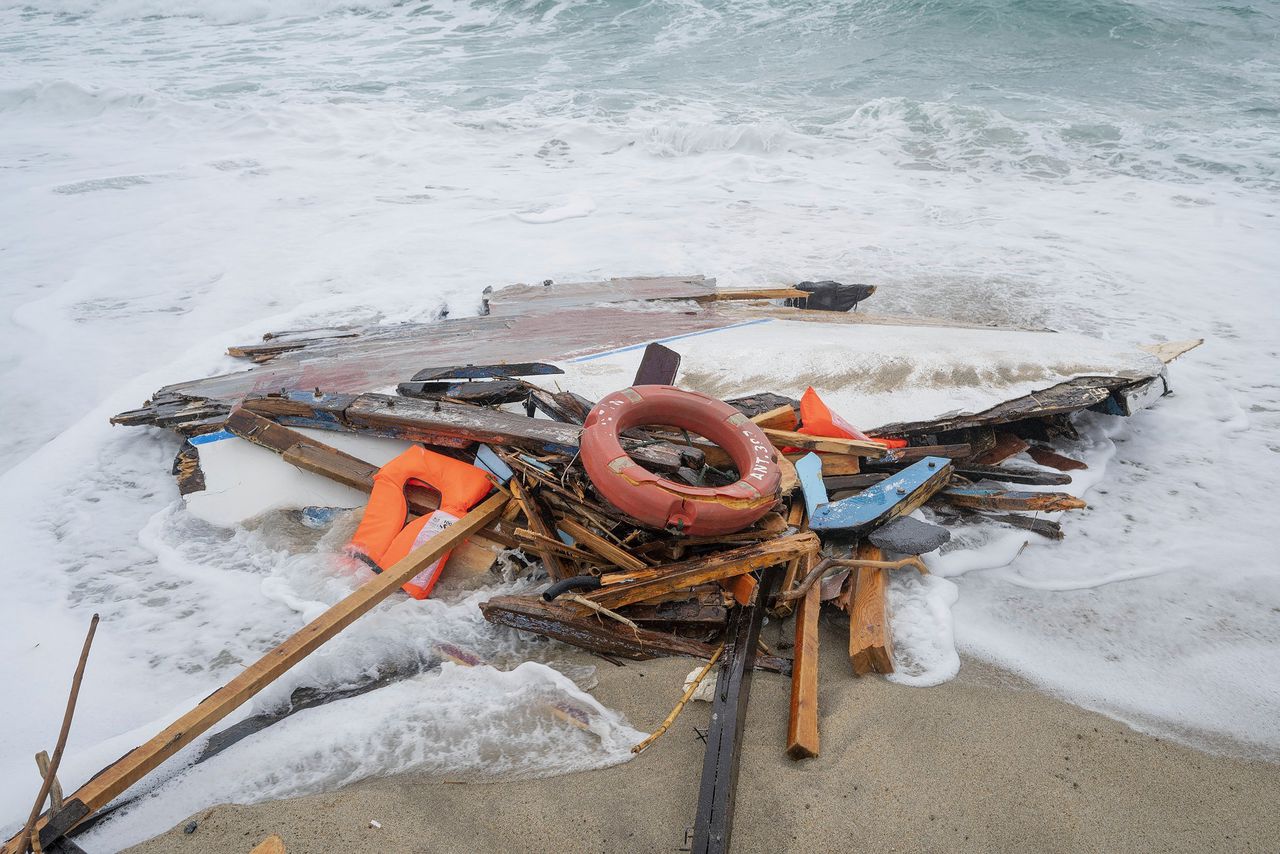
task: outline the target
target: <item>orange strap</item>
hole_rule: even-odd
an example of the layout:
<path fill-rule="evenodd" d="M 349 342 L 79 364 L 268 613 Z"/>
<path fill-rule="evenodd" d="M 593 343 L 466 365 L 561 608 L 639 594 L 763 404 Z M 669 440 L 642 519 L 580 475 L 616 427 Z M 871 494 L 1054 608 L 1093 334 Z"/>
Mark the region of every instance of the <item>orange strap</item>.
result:
<path fill-rule="evenodd" d="M 382 467 L 373 478 L 374 486 L 362 520 L 350 543 L 351 548 L 362 553 L 382 568 L 389 567 L 409 554 L 421 539 L 429 537 L 460 517 L 489 493 L 493 485 L 482 469 L 414 445 Z M 440 509 L 406 524 L 408 506 L 404 493 L 405 486 L 412 480 L 437 490 L 441 497 Z M 402 588 L 417 600 L 427 598 L 449 556 L 447 553 Z"/>

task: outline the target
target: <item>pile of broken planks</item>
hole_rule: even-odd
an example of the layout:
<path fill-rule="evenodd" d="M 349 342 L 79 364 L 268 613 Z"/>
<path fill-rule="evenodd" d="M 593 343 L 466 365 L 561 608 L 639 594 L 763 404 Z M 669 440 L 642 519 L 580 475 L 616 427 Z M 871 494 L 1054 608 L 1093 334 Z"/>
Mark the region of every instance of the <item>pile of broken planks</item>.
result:
<path fill-rule="evenodd" d="M 980 518 L 1056 540 L 1064 535 L 1058 523 L 1042 514 L 1083 508 L 1082 500 L 1059 490 L 1083 464 L 1053 447 L 1074 438 L 1073 414 L 1089 409 L 1127 416 L 1167 390 L 1164 375 L 1081 377 L 976 413 L 881 426 L 867 440 L 801 434 L 798 399 L 763 391 L 725 401 L 757 426 L 773 447 L 782 482 L 773 507 L 746 528 L 704 537 L 645 525 L 608 503 L 578 458 L 583 425 L 596 402 L 569 389 L 552 391 L 545 380 L 563 373 L 554 363 L 585 351 L 644 348 L 634 385 L 675 384 L 681 357 L 661 343 L 783 316 L 809 320 L 822 309 L 843 317 L 875 288 L 826 282 L 745 292 L 718 291 L 713 280 L 695 276 L 564 285 L 518 286 L 484 294 L 482 315 L 426 324 L 281 332 L 229 351 L 254 363 L 254 369 L 165 387 L 141 408 L 116 415 L 114 424 L 165 427 L 187 438 L 173 466 L 183 495 L 204 490 L 200 445 L 224 436 L 272 452 L 293 467 L 363 494 L 372 491 L 378 465 L 319 438 L 325 434 L 419 443 L 490 472 L 495 494 L 410 556 L 385 570 L 156 737 L 104 771 L 68 800 L 69 808 L 42 818 L 36 838 L 50 843 L 114 801 L 126 788 L 387 596 L 434 559 L 452 550 L 446 573 L 483 576 L 502 554 L 522 559 L 549 582 L 539 594 L 493 597 L 480 607 L 491 623 L 573 644 L 612 661 L 681 654 L 719 666 L 693 842 L 695 851 L 728 850 L 738 754 L 753 671 L 759 668 L 791 675 L 792 701 L 785 750 L 797 760 L 819 754 L 817 621 L 823 606 L 848 615 L 850 666 L 856 675 L 891 672 L 894 665 L 886 592 L 892 572 L 927 572 L 919 555 L 935 550 L 950 538 L 946 526 Z M 695 486 L 724 486 L 739 477 L 727 452 L 703 439 L 656 424 L 623 432 L 623 447 L 638 464 L 673 481 Z M 759 631 L 767 615 L 796 620 L 793 658 L 762 648 Z M 411 484 L 404 492 L 410 518 L 439 508 L 437 493 Z M 636 302 L 688 303 L 688 311 L 636 310 Z M 1156 355 L 1165 363 L 1189 347 L 1170 344 Z M 1037 467 L 1010 463 L 1025 452 Z M 911 516 L 925 506 L 933 525 Z"/>

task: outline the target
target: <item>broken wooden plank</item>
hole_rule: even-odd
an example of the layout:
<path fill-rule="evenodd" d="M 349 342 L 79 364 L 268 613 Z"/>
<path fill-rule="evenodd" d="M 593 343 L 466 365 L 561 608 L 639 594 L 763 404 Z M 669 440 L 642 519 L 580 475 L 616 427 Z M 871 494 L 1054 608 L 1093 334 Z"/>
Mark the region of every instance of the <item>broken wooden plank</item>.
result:
<path fill-rule="evenodd" d="M 546 602 L 540 597 L 518 596 L 498 596 L 483 603 L 480 608 L 485 618 L 490 622 L 546 636 L 586 649 L 614 656 L 636 660 L 672 655 L 686 655 L 708 659 L 715 649 L 712 645 L 665 632 L 641 628 L 632 629 L 589 613 L 584 616 L 582 607 L 561 601 Z"/>
<path fill-rule="evenodd" d="M 587 528 L 579 522 L 568 516 L 561 516 L 556 523 L 557 527 L 584 548 L 604 558 L 615 566 L 632 571 L 648 569 L 649 564 Z"/>
<path fill-rule="evenodd" d="M 1138 348 L 1154 355 L 1167 365 L 1180 356 L 1202 345 L 1205 339 L 1201 338 L 1169 342 L 1159 342 L 1141 346 Z"/>
<path fill-rule="evenodd" d="M 809 525 L 812 530 L 828 534 L 838 533 L 847 537 L 861 534 L 897 517 L 908 514 L 925 503 L 948 483 L 954 470 L 949 460 L 938 457 L 927 457 L 856 495 L 818 505 L 810 514 Z M 802 484 L 806 491 L 806 502 L 809 502 L 809 484 L 802 474 Z"/>
<path fill-rule="evenodd" d="M 673 385 L 682 359 L 679 353 L 655 342 L 647 345 L 635 375 L 633 385 Z"/>
<path fill-rule="evenodd" d="M 794 431 L 799 424 L 798 417 L 795 407 L 790 404 L 785 404 L 751 417 L 751 420 L 763 429 L 777 429 L 787 431 Z"/>
<path fill-rule="evenodd" d="M 1014 513 L 1004 514 L 973 511 L 964 511 L 966 518 L 973 517 L 992 521 L 1024 529 L 1053 540 L 1060 540 L 1065 538 L 1060 522 L 1034 516 L 1025 516 Z"/>
<path fill-rule="evenodd" d="M 720 854 L 730 850 L 742 734 L 745 728 L 748 701 L 760 632 L 770 596 L 779 582 L 780 570 L 770 569 L 763 572 L 756 600 L 752 604 L 735 609 L 726 637 L 706 741 L 698 804 L 693 830 L 692 854 Z"/>
<path fill-rule="evenodd" d="M 699 628 L 723 628 L 727 622 L 729 610 L 725 605 L 706 605 L 696 601 L 685 601 L 654 604 L 647 602 L 627 606 L 618 612 L 637 623 L 661 624 L 665 627 L 684 626 L 695 626 Z"/>
<path fill-rule="evenodd" d="M 958 463 L 955 467 L 956 473 L 972 480 L 987 480 L 1028 485 L 1063 485 L 1071 483 L 1072 479 L 1069 475 L 1026 468 Z"/>
<path fill-rule="evenodd" d="M 35 826 L 44 847 L 101 808 L 165 761 L 395 591 L 429 565 L 499 516 L 509 497 L 500 493 L 491 496 L 456 522 L 365 583 L 259 659 L 144 744 L 124 755 L 66 798 L 63 812 L 70 816 L 60 822 L 50 822 L 48 814 Z"/>
<path fill-rule="evenodd" d="M 897 459 L 896 455 L 884 446 L 871 442 L 849 439 L 812 436 L 792 431 L 769 428 L 762 428 L 765 435 L 775 447 L 781 448 L 794 447 L 819 452 L 877 459 Z"/>
<path fill-rule="evenodd" d="M 634 574 L 632 580 L 619 584 L 608 585 L 589 594 L 585 597 L 611 610 L 669 592 L 688 588 L 711 581 L 722 581 L 758 569 L 784 564 L 792 558 L 818 549 L 820 542 L 814 534 L 806 532 L 778 538 L 673 564 L 653 568 Z"/>
<path fill-rule="evenodd" d="M 560 543 L 545 511 L 535 496 L 530 493 L 520 482 L 519 478 L 513 478 L 509 484 L 513 496 L 523 509 L 527 523 L 532 530 L 542 537 Z M 576 574 L 566 566 L 559 555 L 544 546 L 534 546 L 533 550 L 537 553 L 549 575 L 553 581 L 569 578 Z"/>
<path fill-rule="evenodd" d="M 1060 454 L 1044 446 L 1034 445 L 1029 448 L 1028 453 L 1037 464 L 1062 471 L 1084 470 L 1088 468 L 1086 463 Z"/>
<path fill-rule="evenodd" d="M 854 674 L 861 676 L 872 672 L 885 674 L 893 672 L 891 636 L 888 623 L 885 596 L 888 579 L 888 570 L 876 567 L 861 566 L 856 568 L 856 580 L 850 613 L 849 653 Z M 857 558 L 865 560 L 883 561 L 882 549 L 863 541 L 857 547 Z"/>
<path fill-rule="evenodd" d="M 1128 417 L 1148 407 L 1161 397 L 1171 392 L 1165 374 L 1161 374 L 1150 379 L 1112 389 L 1108 398 L 1092 407 L 1091 409 L 1105 414 Z"/>
<path fill-rule="evenodd" d="M 995 437 L 996 443 L 992 448 L 974 457 L 972 461 L 976 465 L 994 466 L 1028 449 L 1030 445 L 1024 439 L 1012 433 L 1006 432 L 998 432 Z"/>
<path fill-rule="evenodd" d="M 937 433 L 979 426 L 1007 423 L 1032 418 L 1072 412 L 1087 409 L 1107 399 L 1110 395 L 1110 389 L 1132 383 L 1135 378 L 1109 377 L 1080 377 L 998 405 L 978 413 L 959 415 L 939 420 L 916 422 L 903 422 L 885 425 L 869 432 L 874 435 L 897 435 L 919 433 Z"/>
<path fill-rule="evenodd" d="M 457 365 L 425 368 L 418 371 L 411 377 L 411 381 L 421 383 L 439 380 L 452 380 L 501 379 L 515 377 L 556 375 L 565 373 L 562 369 L 552 364 L 540 362 L 518 362 L 516 363 L 478 364 Z"/>
<path fill-rule="evenodd" d="M 823 460 L 822 467 L 823 476 L 849 476 L 861 473 L 862 468 L 858 457 L 843 455 L 829 455 Z M 798 464 L 798 461 L 806 456 L 806 452 L 790 453 L 784 455 L 794 464 Z M 909 449 L 900 449 L 904 451 Z"/>
<path fill-rule="evenodd" d="M 516 447 L 539 454 L 556 454 L 572 457 L 577 453 L 582 429 L 578 426 L 474 406 L 369 393 L 355 395 L 287 391 L 283 394 L 248 397 L 243 404 L 243 408 L 287 424 L 323 429 L 363 431 L 374 435 L 446 446 L 467 447 L 475 443 Z M 623 445 L 638 463 L 662 471 L 675 471 L 684 462 L 680 450 L 667 444 L 641 444 L 631 440 L 623 440 Z"/>
<path fill-rule="evenodd" d="M 815 583 L 800 601 L 795 618 L 795 638 L 790 710 L 786 752 L 792 759 L 815 758 L 819 753 L 818 708 L 818 621 L 821 605 L 821 586 Z"/>
<path fill-rule="evenodd" d="M 941 499 L 955 506 L 973 509 L 1036 512 L 1054 512 L 1087 508 L 1086 502 L 1067 493 L 1050 492 L 1007 491 L 994 487 L 971 486 L 967 487 L 951 487 L 939 493 Z"/>

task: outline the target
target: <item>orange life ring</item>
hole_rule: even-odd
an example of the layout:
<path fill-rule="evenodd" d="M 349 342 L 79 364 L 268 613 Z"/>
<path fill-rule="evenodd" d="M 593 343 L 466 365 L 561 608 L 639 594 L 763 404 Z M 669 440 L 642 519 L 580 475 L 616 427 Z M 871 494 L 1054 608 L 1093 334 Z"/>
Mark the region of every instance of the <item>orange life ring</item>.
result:
<path fill-rule="evenodd" d="M 491 491 L 492 483 L 482 469 L 414 445 L 382 467 L 374 476 L 374 485 L 362 519 L 349 545 L 351 549 L 381 569 L 386 569 L 405 557 L 426 539 L 455 522 Z M 408 506 L 404 493 L 405 486 L 411 481 L 419 482 L 439 492 L 441 499 L 440 508 L 407 524 Z M 425 599 L 430 593 L 451 553 L 447 552 L 403 586 L 406 593 L 417 599 Z"/>
<path fill-rule="evenodd" d="M 669 528 L 688 535 L 716 535 L 739 531 L 755 522 L 777 502 L 781 477 L 776 452 L 761 429 L 743 414 L 722 401 L 698 393 L 661 385 L 640 385 L 609 394 L 596 405 L 586 419 L 580 445 L 582 461 L 593 484 L 608 501 L 638 521 L 657 528 Z M 681 428 L 699 434 L 724 449 L 733 460 L 741 479 L 725 487 L 699 487 L 670 481 L 644 469 L 627 455 L 619 439 L 620 432 L 642 425 L 661 425 Z"/>

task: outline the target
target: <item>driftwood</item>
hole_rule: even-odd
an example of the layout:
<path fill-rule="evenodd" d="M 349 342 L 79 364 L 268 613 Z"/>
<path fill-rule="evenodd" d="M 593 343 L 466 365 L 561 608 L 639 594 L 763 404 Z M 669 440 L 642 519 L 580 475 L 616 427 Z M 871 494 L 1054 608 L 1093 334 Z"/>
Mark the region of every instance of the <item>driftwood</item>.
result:
<path fill-rule="evenodd" d="M 32 834 L 45 803 L 53 787 L 70 730 L 88 657 L 99 621 L 99 615 L 95 613 L 91 619 L 74 674 L 60 729 L 53 752 L 44 771 L 41 787 L 25 824 L 18 836 L 8 842 L 4 850 L 8 853 L 24 854 L 32 842 Z M 60 809 L 63 804 L 59 785 L 59 797 L 52 803 L 51 812 Z M 44 847 L 42 838 L 35 839 L 37 850 Z"/>
<path fill-rule="evenodd" d="M 724 650 L 723 643 L 702 668 L 697 673 L 673 709 L 655 731 L 648 736 L 644 740 L 632 747 L 631 752 L 636 755 L 640 753 L 665 733 L 678 716 L 712 667 L 717 662 Z"/>
<path fill-rule="evenodd" d="M 63 810 L 36 823 L 41 845 L 45 847 L 97 811 L 165 761 L 395 591 L 436 559 L 499 516 L 509 498 L 504 494 L 495 494 L 398 562 L 377 575 L 255 662 L 144 744 L 124 755 L 67 798 Z M 17 836 L 8 845 L 16 845 Z"/>

